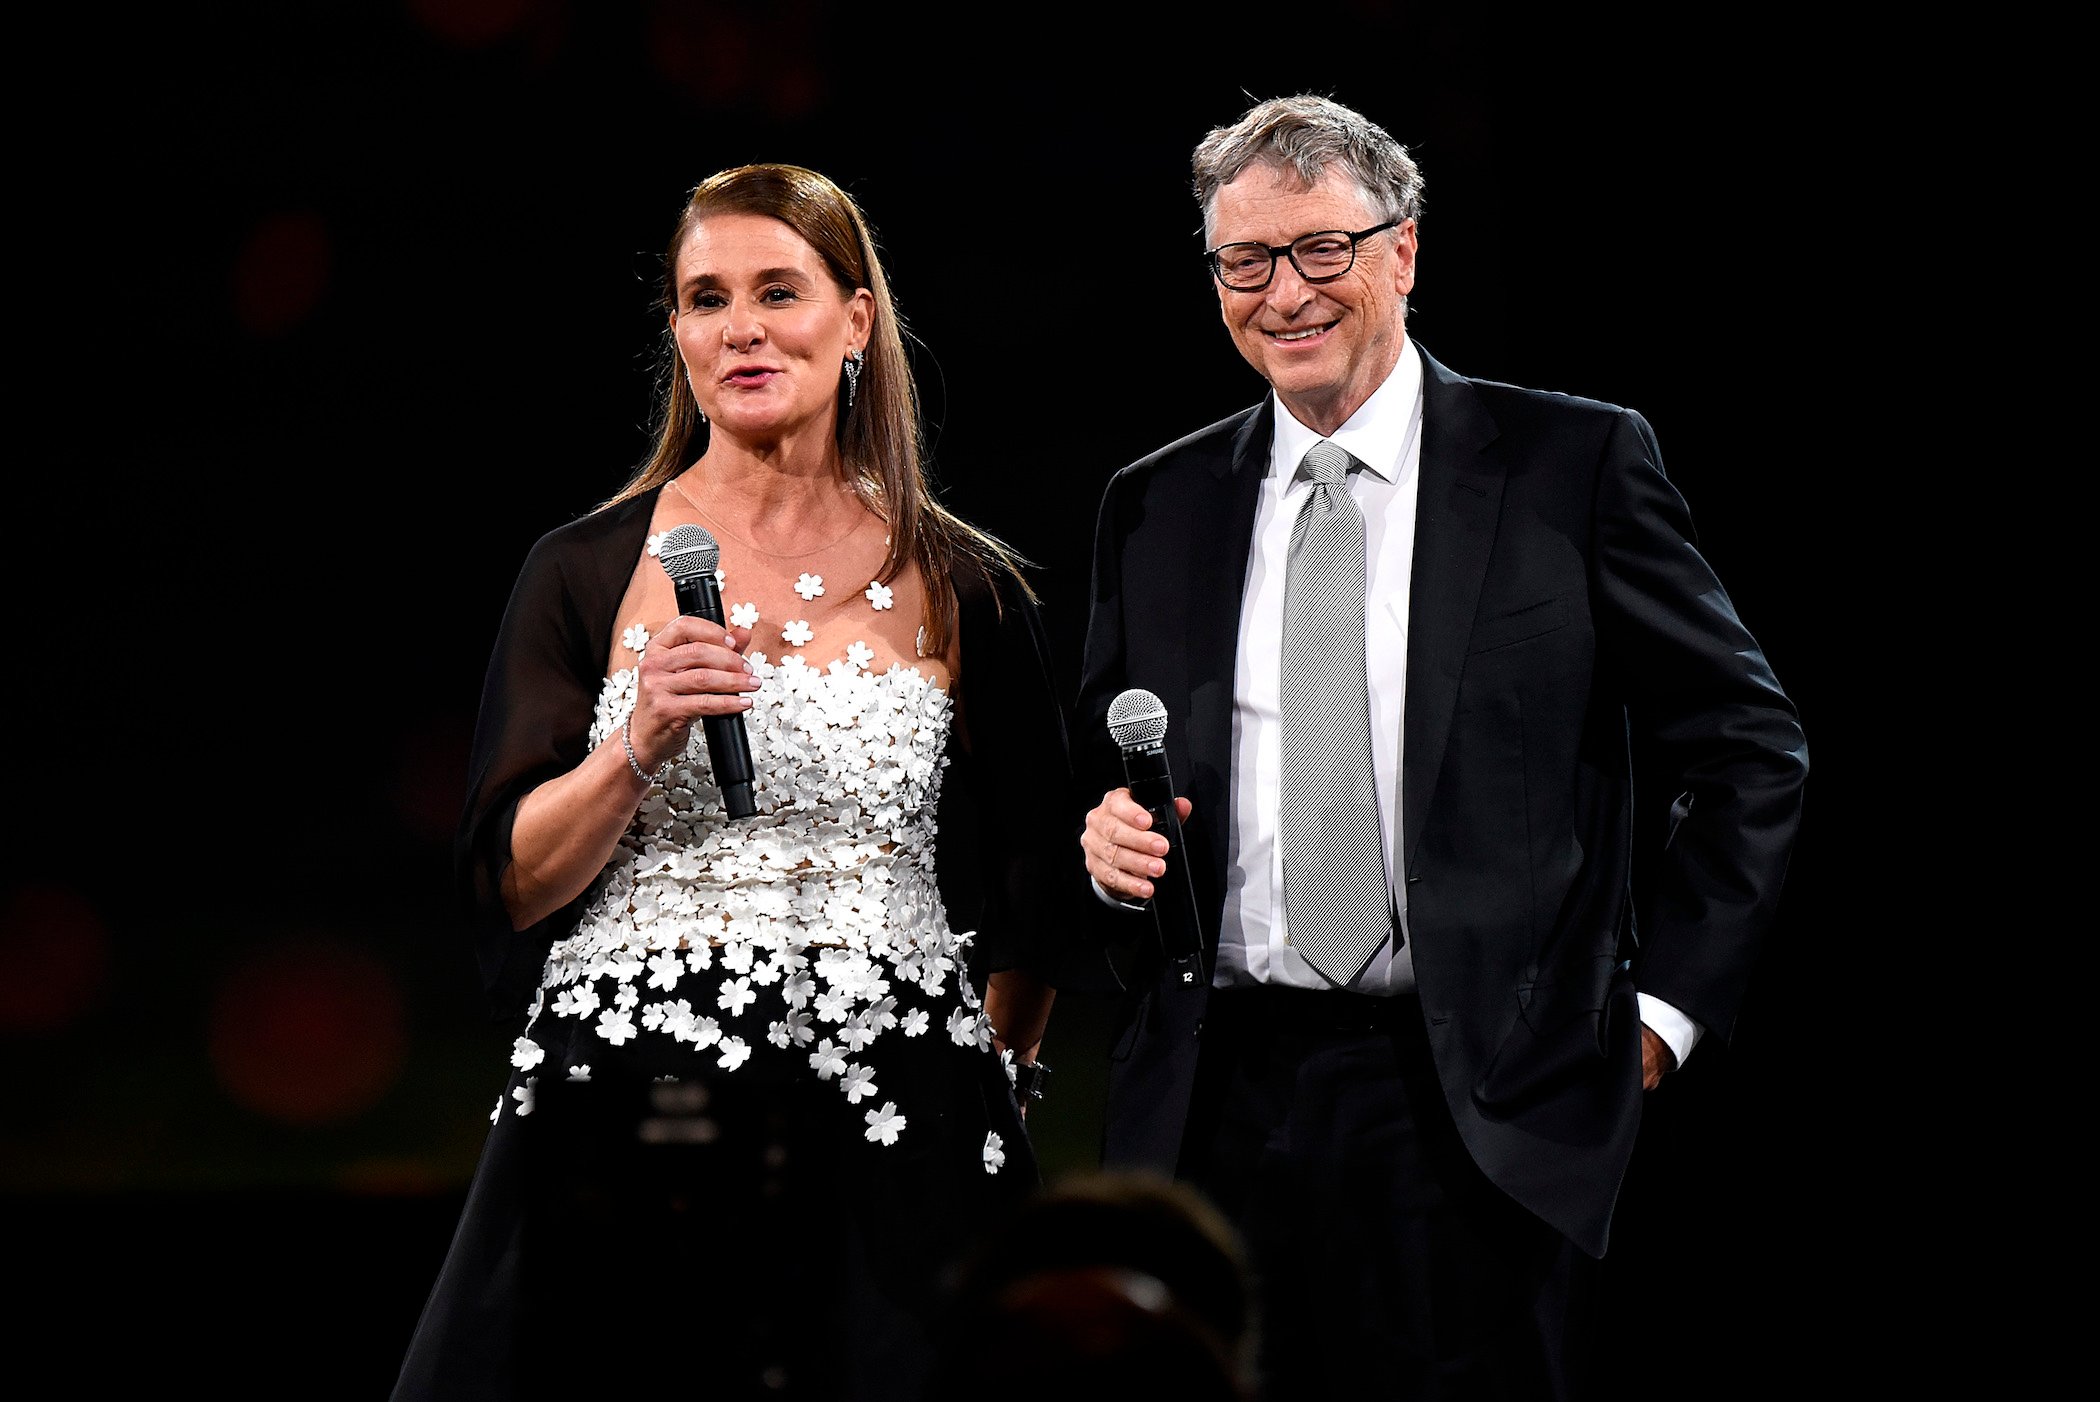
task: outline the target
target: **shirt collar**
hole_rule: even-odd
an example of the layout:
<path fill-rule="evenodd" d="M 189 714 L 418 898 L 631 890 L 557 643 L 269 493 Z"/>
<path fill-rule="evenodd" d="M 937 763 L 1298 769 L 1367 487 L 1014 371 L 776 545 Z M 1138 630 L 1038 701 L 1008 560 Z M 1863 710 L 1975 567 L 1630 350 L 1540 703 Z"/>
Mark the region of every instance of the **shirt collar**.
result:
<path fill-rule="evenodd" d="M 1382 383 L 1330 438 L 1385 482 L 1395 482 L 1401 477 L 1422 384 L 1421 361 L 1411 338 L 1406 339 L 1394 368 Z M 1297 420 L 1272 390 L 1275 411 L 1270 471 L 1288 484 L 1307 450 L 1324 437 Z"/>

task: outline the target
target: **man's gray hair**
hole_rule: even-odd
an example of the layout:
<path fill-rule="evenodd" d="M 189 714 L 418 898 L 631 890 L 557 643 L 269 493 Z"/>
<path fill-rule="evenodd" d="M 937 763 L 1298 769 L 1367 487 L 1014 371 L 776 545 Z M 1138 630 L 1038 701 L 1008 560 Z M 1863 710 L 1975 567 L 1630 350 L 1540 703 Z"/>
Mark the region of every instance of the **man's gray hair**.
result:
<path fill-rule="evenodd" d="M 1354 110 L 1328 98 L 1309 94 L 1268 100 L 1248 110 L 1234 125 L 1212 129 L 1194 150 L 1193 166 L 1195 192 L 1201 206 L 1206 244 L 1214 232 L 1215 204 L 1218 191 L 1255 164 L 1291 171 L 1310 188 L 1336 165 L 1360 188 L 1380 219 L 1420 218 L 1422 175 L 1409 153 L 1381 127 Z"/>

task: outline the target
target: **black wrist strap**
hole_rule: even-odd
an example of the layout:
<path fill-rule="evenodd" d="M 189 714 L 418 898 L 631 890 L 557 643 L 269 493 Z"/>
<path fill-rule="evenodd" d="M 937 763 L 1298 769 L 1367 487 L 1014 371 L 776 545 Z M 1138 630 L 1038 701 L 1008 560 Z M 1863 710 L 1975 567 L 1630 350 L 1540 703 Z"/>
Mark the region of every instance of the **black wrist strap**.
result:
<path fill-rule="evenodd" d="M 1033 1063 L 1015 1066 L 1015 1089 L 1017 1093 L 1034 1100 L 1041 1100 L 1044 1095 L 1046 1082 L 1051 1070 L 1048 1066 L 1039 1061 Z"/>

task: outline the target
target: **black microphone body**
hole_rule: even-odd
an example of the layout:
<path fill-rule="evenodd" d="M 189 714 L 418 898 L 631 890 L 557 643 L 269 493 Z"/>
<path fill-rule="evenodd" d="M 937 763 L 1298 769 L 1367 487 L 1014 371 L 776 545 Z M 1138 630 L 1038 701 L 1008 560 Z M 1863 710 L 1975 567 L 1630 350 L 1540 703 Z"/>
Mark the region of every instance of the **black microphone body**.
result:
<path fill-rule="evenodd" d="M 701 718 L 713 774 L 729 818 L 750 817 L 757 811 L 753 791 L 753 764 L 742 714 L 707 716 Z M 690 575 L 672 576 L 681 615 L 702 617 L 726 627 L 719 587 L 712 568 Z"/>
<path fill-rule="evenodd" d="M 1124 773 L 1132 798 L 1150 814 L 1152 831 L 1167 838 L 1164 874 L 1152 879 L 1155 895 L 1143 903 L 1151 912 L 1170 979 L 1189 984 L 1207 985 L 1209 980 L 1183 831 L 1176 806 L 1170 767 L 1162 744 L 1157 739 L 1119 745 Z"/>

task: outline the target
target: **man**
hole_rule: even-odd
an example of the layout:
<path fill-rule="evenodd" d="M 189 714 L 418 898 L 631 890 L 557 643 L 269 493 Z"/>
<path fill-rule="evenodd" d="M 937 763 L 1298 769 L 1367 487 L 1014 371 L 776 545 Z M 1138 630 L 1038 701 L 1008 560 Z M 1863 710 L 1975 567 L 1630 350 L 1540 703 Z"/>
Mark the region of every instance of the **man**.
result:
<path fill-rule="evenodd" d="M 1778 894 L 1797 822 L 1807 754 L 1795 712 L 1705 560 L 1645 420 L 1625 408 L 1455 375 L 1408 338 L 1405 299 L 1416 281 L 1421 175 L 1407 152 L 1376 124 L 1328 99 L 1267 101 L 1200 143 L 1193 163 L 1222 317 L 1240 352 L 1272 389 L 1264 402 L 1129 465 L 1110 482 L 1100 512 L 1078 723 L 1101 798 L 1081 842 L 1115 947 L 1144 950 L 1152 922 L 1114 908 L 1152 898 L 1168 843 L 1126 791 L 1105 720 L 1120 693 L 1142 688 L 1163 702 L 1198 922 L 1211 953 L 1207 982 L 1156 958 L 1125 974 L 1131 996 L 1111 1068 L 1105 1160 L 1180 1175 L 1205 1189 L 1245 1232 L 1261 1288 L 1264 1367 L 1271 1396 L 1569 1396 L 1579 1391 L 1594 1277 L 1640 1117 L 1640 1099 L 1708 1033 L 1726 1038 Z"/>

